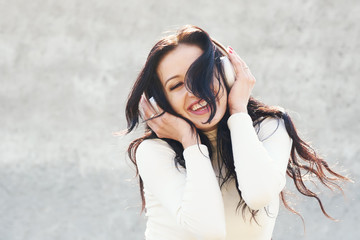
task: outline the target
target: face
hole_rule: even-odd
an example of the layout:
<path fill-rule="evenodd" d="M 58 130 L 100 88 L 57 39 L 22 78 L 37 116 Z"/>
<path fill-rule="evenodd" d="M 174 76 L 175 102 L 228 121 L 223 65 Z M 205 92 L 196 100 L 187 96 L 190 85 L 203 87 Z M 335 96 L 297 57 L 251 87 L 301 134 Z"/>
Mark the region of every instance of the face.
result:
<path fill-rule="evenodd" d="M 197 45 L 179 44 L 176 48 L 165 55 L 160 62 L 157 69 L 157 73 L 163 86 L 167 98 L 172 107 L 177 113 L 191 121 L 199 130 L 208 131 L 216 128 L 218 123 L 225 114 L 227 105 L 227 96 L 225 88 L 219 92 L 216 105 L 217 109 L 215 116 L 210 123 L 206 123 L 210 115 L 210 109 L 205 101 L 195 96 L 186 89 L 184 83 L 186 73 L 191 65 L 203 52 Z M 216 80 L 214 83 L 216 92 L 219 88 L 219 85 Z"/>

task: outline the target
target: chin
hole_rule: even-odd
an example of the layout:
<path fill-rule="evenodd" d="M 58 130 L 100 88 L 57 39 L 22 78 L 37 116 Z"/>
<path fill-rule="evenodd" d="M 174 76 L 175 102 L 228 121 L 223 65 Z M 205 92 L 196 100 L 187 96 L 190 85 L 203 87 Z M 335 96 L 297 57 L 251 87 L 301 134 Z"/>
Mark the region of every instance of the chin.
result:
<path fill-rule="evenodd" d="M 198 130 L 199 128 L 199 130 L 204 132 L 213 130 L 217 128 L 218 127 L 218 123 L 219 123 L 221 119 L 220 117 L 215 115 L 213 119 L 212 119 L 210 123 L 200 123 L 195 125 Z M 207 119 L 202 122 L 206 122 L 208 119 L 207 117 Z"/>
<path fill-rule="evenodd" d="M 217 129 L 217 125 L 213 125 L 215 126 L 208 126 L 204 127 L 204 126 L 200 128 L 198 128 L 200 131 L 205 132 L 211 131 L 215 129 Z"/>

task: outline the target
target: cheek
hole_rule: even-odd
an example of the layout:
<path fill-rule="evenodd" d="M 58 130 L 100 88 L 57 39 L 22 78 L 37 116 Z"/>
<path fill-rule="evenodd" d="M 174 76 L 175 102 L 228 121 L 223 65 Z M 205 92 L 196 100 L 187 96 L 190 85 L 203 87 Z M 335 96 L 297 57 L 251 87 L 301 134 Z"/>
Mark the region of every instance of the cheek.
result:
<path fill-rule="evenodd" d="M 214 94 L 218 93 L 218 99 L 223 98 L 225 97 L 227 101 L 227 91 L 224 83 L 222 79 L 221 78 L 219 83 L 219 80 L 214 77 L 213 84 L 214 84 L 213 87 Z"/>
<path fill-rule="evenodd" d="M 184 102 L 184 100 L 181 94 L 176 93 L 172 93 L 167 95 L 167 98 L 174 111 L 177 111 L 175 112 L 180 113 L 183 108 Z"/>
<path fill-rule="evenodd" d="M 219 111 L 223 113 L 225 113 L 227 106 L 227 92 L 224 86 L 220 91 L 218 96 L 219 102 L 218 100 L 219 104 Z"/>
<path fill-rule="evenodd" d="M 222 106 L 225 103 L 227 103 L 227 91 L 224 85 L 223 85 L 220 87 L 218 83 L 216 87 L 215 85 L 216 91 L 213 93 L 218 93 L 217 100 L 218 98 L 219 104 L 220 102 Z"/>
<path fill-rule="evenodd" d="M 222 115 L 225 113 L 227 106 L 227 96 L 223 94 L 219 94 L 220 97 L 218 101 L 217 111 Z"/>

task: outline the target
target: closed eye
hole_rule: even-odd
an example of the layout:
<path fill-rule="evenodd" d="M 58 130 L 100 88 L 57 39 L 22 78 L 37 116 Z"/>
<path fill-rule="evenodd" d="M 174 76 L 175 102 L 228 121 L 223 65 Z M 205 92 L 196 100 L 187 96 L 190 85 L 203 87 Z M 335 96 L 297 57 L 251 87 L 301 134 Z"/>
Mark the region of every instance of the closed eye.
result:
<path fill-rule="evenodd" d="M 180 82 L 178 83 L 174 86 L 170 87 L 170 91 L 171 91 L 181 86 L 182 85 L 184 84 L 181 82 Z"/>

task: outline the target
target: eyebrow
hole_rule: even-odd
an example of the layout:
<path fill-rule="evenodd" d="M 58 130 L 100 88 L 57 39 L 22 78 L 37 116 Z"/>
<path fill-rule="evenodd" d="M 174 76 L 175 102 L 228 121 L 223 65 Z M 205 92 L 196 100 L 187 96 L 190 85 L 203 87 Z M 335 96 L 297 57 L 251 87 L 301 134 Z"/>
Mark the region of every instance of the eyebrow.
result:
<path fill-rule="evenodd" d="M 181 76 L 179 75 L 175 75 L 166 80 L 165 84 L 163 85 L 166 86 L 169 81 L 175 78 L 177 78 Z"/>

